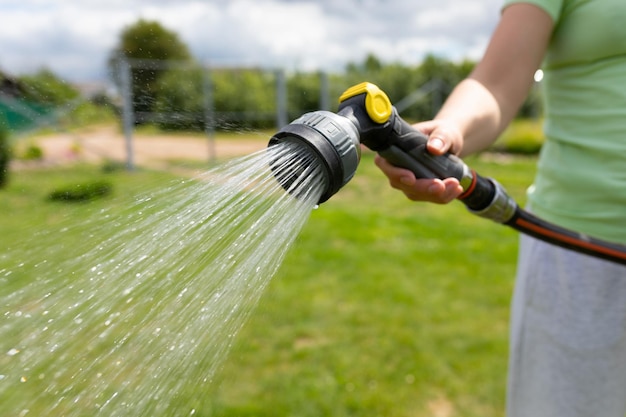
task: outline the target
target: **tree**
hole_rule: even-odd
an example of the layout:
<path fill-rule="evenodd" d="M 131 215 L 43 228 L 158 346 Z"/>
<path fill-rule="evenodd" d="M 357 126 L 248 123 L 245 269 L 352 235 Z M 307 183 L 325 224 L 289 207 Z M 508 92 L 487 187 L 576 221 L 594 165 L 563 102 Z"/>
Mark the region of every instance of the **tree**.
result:
<path fill-rule="evenodd" d="M 222 120 L 235 128 L 266 128 L 274 125 L 275 121 L 274 116 L 276 112 L 276 81 L 273 75 L 261 69 L 249 68 L 242 68 L 238 69 L 212 70 L 212 77 L 214 89 L 214 100 L 215 108 L 222 112 Z"/>
<path fill-rule="evenodd" d="M 176 33 L 168 30 L 155 21 L 147 21 L 142 19 L 134 24 L 127 27 L 122 31 L 118 46 L 112 51 L 109 61 L 109 67 L 115 83 L 120 86 L 120 74 L 119 69 L 120 59 L 125 58 L 133 64 L 131 75 L 132 84 L 133 106 L 136 121 L 140 123 L 144 121 L 143 114 L 151 112 L 155 103 L 156 85 L 159 79 L 167 70 L 166 65 L 167 61 L 191 61 L 191 55 L 187 46 L 181 41 Z"/>
<path fill-rule="evenodd" d="M 458 64 L 438 58 L 432 55 L 428 55 L 419 66 L 413 67 L 404 65 L 400 63 L 383 64 L 375 55 L 369 54 L 361 64 L 349 64 L 346 69 L 346 80 L 348 85 L 364 81 L 369 81 L 376 84 L 385 91 L 394 104 L 415 91 L 425 88 L 424 96 L 403 112 L 402 116 L 414 120 L 424 120 L 432 117 L 435 112 L 450 92 L 451 87 L 468 75 L 474 65 L 469 61 Z"/>
<path fill-rule="evenodd" d="M 321 106 L 320 100 L 321 84 L 320 80 L 321 76 L 319 73 L 313 73 L 297 72 L 288 77 L 287 84 L 289 119 L 292 120 L 298 117 L 303 113 L 318 110 Z"/>
<path fill-rule="evenodd" d="M 44 105 L 60 105 L 65 104 L 79 97 L 79 91 L 74 87 L 63 80 L 56 75 L 49 69 L 44 68 L 32 75 L 26 75 L 19 77 L 19 81 L 22 88 L 23 92 L 20 98 L 32 102 Z"/>
<path fill-rule="evenodd" d="M 201 68 L 182 68 L 168 71 L 159 78 L 157 91 L 155 97 L 154 109 L 159 115 L 158 127 L 165 130 L 190 130 L 199 131 L 205 128 L 204 91 L 205 87 L 203 77 L 205 77 Z"/>

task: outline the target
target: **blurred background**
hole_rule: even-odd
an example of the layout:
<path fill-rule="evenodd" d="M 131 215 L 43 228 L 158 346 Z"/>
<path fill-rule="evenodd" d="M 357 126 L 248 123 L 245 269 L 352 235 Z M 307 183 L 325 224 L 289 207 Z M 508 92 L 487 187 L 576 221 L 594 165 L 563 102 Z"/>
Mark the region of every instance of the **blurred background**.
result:
<path fill-rule="evenodd" d="M 139 196 L 185 180 L 231 159 L 265 148 L 269 137 L 280 127 L 307 111 L 336 109 L 339 94 L 352 85 L 366 80 L 380 85 L 408 122 L 432 118 L 456 83 L 469 74 L 484 49 L 500 13 L 501 0 L 308 0 L 85 0 L 78 2 L 47 0 L 5 0 L 0 3 L 0 175 L 0 299 L 8 306 L 13 294 L 38 298 L 38 284 L 60 285 L 69 278 L 58 272 L 67 264 L 78 270 L 93 267 L 93 256 L 76 257 L 87 241 L 96 245 L 102 235 L 122 236 L 135 226 L 130 219 L 144 218 Z M 354 181 L 314 212 L 248 321 L 230 345 L 232 349 L 210 389 L 200 392 L 194 379 L 183 382 L 182 404 L 170 403 L 171 409 L 188 411 L 195 403 L 194 416 L 384 416 L 503 416 L 509 303 L 517 249 L 516 233 L 468 214 L 458 206 L 413 205 L 389 187 L 366 150 Z M 540 77 L 514 123 L 490 149 L 467 162 L 484 175 L 496 177 L 522 205 L 534 172 L 534 158 L 542 145 Z M 29 403 L 37 392 L 24 381 L 7 381 L 5 369 L 21 350 L 5 341 L 0 345 L 0 395 L 2 415 L 14 415 L 11 400 Z M 42 401 L 20 415 L 45 415 L 51 403 Z M 0 315 L 18 320 L 0 303 Z M 91 412 L 74 409 L 72 416 Z"/>

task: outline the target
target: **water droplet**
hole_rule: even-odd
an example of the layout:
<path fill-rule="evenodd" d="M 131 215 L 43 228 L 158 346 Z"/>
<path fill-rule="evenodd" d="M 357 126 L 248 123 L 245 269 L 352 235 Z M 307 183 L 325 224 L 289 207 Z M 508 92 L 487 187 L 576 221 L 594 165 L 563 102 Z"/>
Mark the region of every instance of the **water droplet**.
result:
<path fill-rule="evenodd" d="M 276 186 L 275 174 L 267 170 L 268 159 L 255 158 L 250 165 L 235 164 L 188 183 L 183 190 L 177 185 L 161 191 L 149 207 L 147 198 L 119 214 L 96 217 L 93 230 L 85 232 L 85 253 L 78 246 L 76 262 L 46 250 L 47 264 L 30 257 L 24 272 L 38 265 L 37 285 L 26 286 L 18 299 L 38 300 L 30 304 L 8 303 L 0 295 L 0 304 L 4 306 L 0 316 L 14 326 L 0 327 L 0 339 L 6 336 L 4 360 L 16 368 L 1 371 L 6 379 L 47 377 L 37 385 L 49 385 L 51 401 L 63 401 L 66 408 L 77 398 L 107 415 L 146 414 L 140 407 L 154 399 L 167 408 L 165 398 L 181 379 L 168 377 L 179 367 L 189 384 L 208 383 L 253 304 L 267 282 L 316 201 L 314 194 L 306 204 L 297 204 L 290 199 L 276 199 L 270 184 Z M 23 400 L 16 399 L 12 411 L 15 416 L 21 410 L 35 407 L 27 395 Z M 75 378 L 76 390 L 70 394 L 61 391 L 68 378 Z M 44 320 L 20 320 L 15 312 L 22 309 L 22 319 L 31 311 Z M 113 393 L 118 387 L 137 392 L 130 399 Z M 8 346 L 24 349 L 15 359 L 6 355 Z M 86 352 L 93 358 L 93 366 L 75 358 Z M 154 392 L 151 378 L 163 383 L 163 391 Z M 18 333 L 27 337 L 17 338 L 6 331 L 23 325 Z M 66 417 L 77 417 L 81 410 L 68 410 Z M 187 408 L 187 414 L 194 417 L 203 411 Z M 150 366 L 156 357 L 160 359 L 157 367 Z M 19 362 L 29 359 L 28 370 Z M 0 278 L 10 273 L 0 268 Z M 23 340 L 42 342 L 24 345 Z"/>
<path fill-rule="evenodd" d="M 10 349 L 7 353 L 7 355 L 12 356 L 13 356 L 17 355 L 20 351 L 20 350 L 14 348 Z"/>

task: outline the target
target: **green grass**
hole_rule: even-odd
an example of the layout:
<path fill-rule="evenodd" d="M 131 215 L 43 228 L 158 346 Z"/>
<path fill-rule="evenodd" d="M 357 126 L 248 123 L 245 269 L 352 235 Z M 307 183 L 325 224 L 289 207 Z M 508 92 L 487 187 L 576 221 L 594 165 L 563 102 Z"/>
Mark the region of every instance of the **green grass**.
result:
<path fill-rule="evenodd" d="M 314 212 L 248 321 L 235 340 L 232 350 L 208 393 L 212 410 L 202 410 L 195 416 L 335 416 L 453 416 L 503 416 L 507 353 L 508 309 L 515 267 L 517 233 L 469 214 L 459 202 L 444 206 L 412 203 L 388 186 L 382 174 L 373 166 L 372 155 L 367 152 L 352 182 Z M 70 253 L 80 246 L 83 237 L 72 226 L 105 210 L 126 210 L 143 193 L 176 179 L 168 174 L 148 171 L 103 173 L 95 167 L 78 167 L 14 172 L 8 188 L 0 191 L 0 205 L 6 214 L 0 218 L 0 247 L 8 248 L 0 258 L 0 273 L 12 263 L 11 255 L 26 247 L 33 249 L 60 245 Z M 513 158 L 503 161 L 475 157 L 466 161 L 483 175 L 496 177 L 519 202 L 524 201 L 524 189 L 530 184 L 534 170 L 533 158 Z M 53 189 L 68 183 L 104 180 L 112 184 L 113 195 L 84 204 L 65 204 L 46 200 Z M 23 279 L 36 279 L 36 267 L 23 275 Z M 3 284 L 5 292 L 17 289 Z"/>

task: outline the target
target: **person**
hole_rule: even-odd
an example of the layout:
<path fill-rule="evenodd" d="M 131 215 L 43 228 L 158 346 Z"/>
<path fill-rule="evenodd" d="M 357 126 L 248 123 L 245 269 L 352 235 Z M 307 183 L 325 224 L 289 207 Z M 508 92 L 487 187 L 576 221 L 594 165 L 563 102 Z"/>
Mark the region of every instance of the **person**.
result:
<path fill-rule="evenodd" d="M 552 223 L 609 241 L 626 244 L 626 2 L 622 0 L 505 0 L 498 23 L 482 58 L 471 74 L 457 85 L 433 120 L 414 125 L 429 136 L 427 148 L 432 154 L 455 153 L 462 157 L 486 149 L 513 119 L 533 85 L 536 69 L 543 68 L 544 127 L 545 141 L 538 160 L 535 179 L 528 191 L 528 210 Z M 521 235 L 517 273 L 511 308 L 510 343 L 506 411 L 508 417 L 624 417 L 626 410 L 626 266 L 580 254 Z M 393 166 L 379 156 L 374 161 L 388 178 L 391 186 L 400 190 L 411 200 L 446 204 L 459 196 L 462 191 L 457 179 L 418 179 L 409 171 Z"/>

